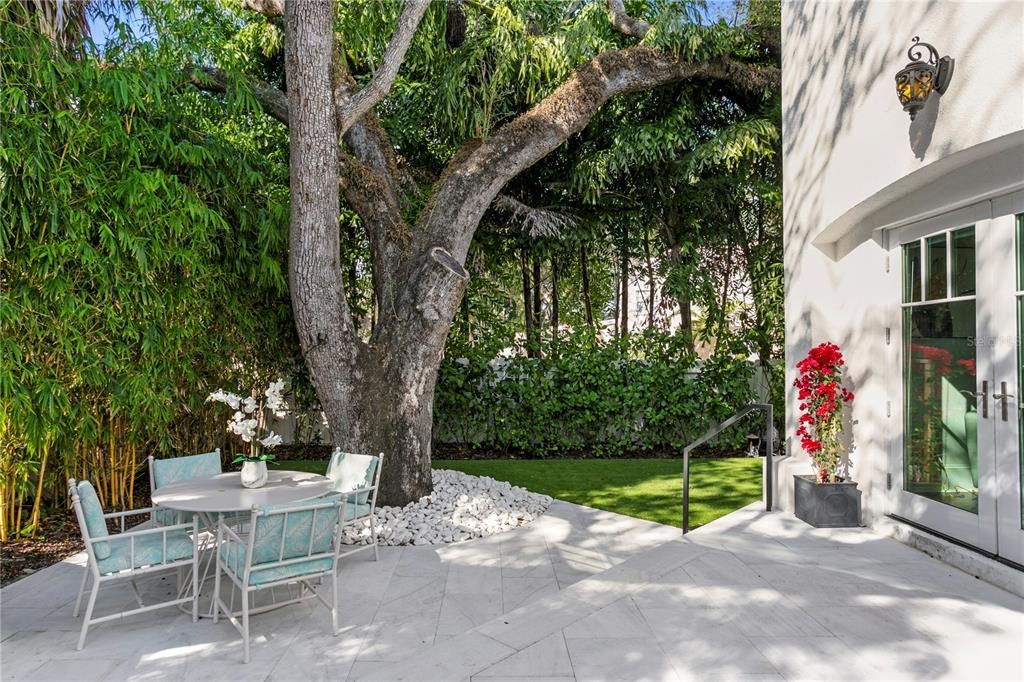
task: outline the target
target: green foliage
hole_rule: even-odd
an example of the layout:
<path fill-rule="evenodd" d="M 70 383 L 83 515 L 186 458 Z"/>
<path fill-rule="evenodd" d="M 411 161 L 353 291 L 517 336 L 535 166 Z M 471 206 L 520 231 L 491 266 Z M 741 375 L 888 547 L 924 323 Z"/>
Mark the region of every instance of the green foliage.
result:
<path fill-rule="evenodd" d="M 163 63 L 152 43 L 109 42 L 106 53 L 119 55 L 119 64 L 88 53 L 76 59 L 62 53 L 36 31 L 13 22 L 0 23 L 0 108 L 5 114 L 0 130 L 0 257 L 2 285 L 0 303 L 0 437 L 3 441 L 2 483 L 7 496 L 38 469 L 39 454 L 49 447 L 61 456 L 65 473 L 98 478 L 98 488 L 109 505 L 129 496 L 137 448 L 157 453 L 208 446 L 220 431 L 201 403 L 211 386 L 254 383 L 249 377 L 284 370 L 297 357 L 284 276 L 288 213 L 286 168 L 280 161 L 281 133 L 263 121 L 183 86 L 180 65 Z"/>
<path fill-rule="evenodd" d="M 494 359 L 492 349 L 453 346 L 451 342 L 440 371 L 435 402 L 435 438 L 540 457 L 585 451 L 604 456 L 623 456 L 631 453 L 677 451 L 750 400 L 751 364 L 722 354 L 701 362 L 690 352 L 683 336 L 651 331 L 613 343 L 601 344 L 585 331 L 551 342 L 544 358 L 515 357 Z M 746 432 L 737 430 L 723 437 L 723 443 L 737 447 Z"/>

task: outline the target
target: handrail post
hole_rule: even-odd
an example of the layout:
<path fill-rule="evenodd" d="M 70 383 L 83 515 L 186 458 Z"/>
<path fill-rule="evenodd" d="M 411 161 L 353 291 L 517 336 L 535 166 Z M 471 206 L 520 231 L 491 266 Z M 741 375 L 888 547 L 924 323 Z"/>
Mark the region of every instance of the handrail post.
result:
<path fill-rule="evenodd" d="M 765 460 L 766 472 L 764 478 L 766 485 L 766 511 L 772 511 L 773 505 L 774 479 L 774 466 L 773 462 L 774 452 L 774 431 L 773 424 L 774 410 L 773 405 L 769 402 L 766 406 L 767 417 L 766 424 L 766 455 Z"/>
<path fill-rule="evenodd" d="M 689 529 L 688 517 L 689 513 L 689 460 L 690 448 L 688 445 L 683 452 L 683 488 L 682 511 L 682 531 L 685 536 Z"/>
<path fill-rule="evenodd" d="M 764 410 L 767 418 L 765 427 L 766 453 L 762 479 L 765 485 L 765 493 L 766 511 L 772 511 L 774 490 L 774 468 L 773 464 L 774 452 L 774 406 L 770 403 L 750 403 L 739 410 L 732 416 L 709 429 L 705 434 L 683 449 L 683 468 L 682 485 L 683 489 L 682 514 L 682 531 L 684 535 L 689 532 L 689 460 L 690 452 L 696 447 L 716 436 L 728 427 L 753 410 Z"/>

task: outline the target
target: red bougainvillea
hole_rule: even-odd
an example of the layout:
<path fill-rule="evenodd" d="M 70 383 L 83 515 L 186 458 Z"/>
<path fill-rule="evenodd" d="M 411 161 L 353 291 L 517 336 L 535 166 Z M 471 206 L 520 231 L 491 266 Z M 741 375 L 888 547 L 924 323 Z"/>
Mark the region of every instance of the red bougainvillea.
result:
<path fill-rule="evenodd" d="M 826 341 L 811 349 L 806 358 L 797 363 L 798 377 L 793 383 L 798 390 L 800 416 L 797 432 L 803 448 L 812 459 L 820 482 L 836 480 L 840 454 L 839 438 L 842 428 L 842 411 L 844 404 L 853 400 L 854 394 L 841 386 L 841 375 L 845 362 L 838 346 Z"/>

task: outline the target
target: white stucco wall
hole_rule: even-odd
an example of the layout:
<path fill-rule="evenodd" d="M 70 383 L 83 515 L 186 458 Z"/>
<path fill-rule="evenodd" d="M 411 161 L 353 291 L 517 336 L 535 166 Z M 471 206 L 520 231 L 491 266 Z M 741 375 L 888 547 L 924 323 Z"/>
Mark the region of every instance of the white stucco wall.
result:
<path fill-rule="evenodd" d="M 886 415 L 886 400 L 898 403 L 899 395 L 888 395 L 884 377 L 896 370 L 892 346 L 885 345 L 885 330 L 892 306 L 898 306 L 898 263 L 886 274 L 884 249 L 875 241 L 862 239 L 835 260 L 811 241 L 838 217 L 896 181 L 947 156 L 1024 128 L 1024 2 L 957 2 L 948 0 L 873 2 L 785 2 L 783 6 L 783 141 L 784 163 L 787 378 L 791 386 L 795 364 L 811 346 L 829 339 L 841 345 L 847 357 L 850 384 L 857 395 L 852 411 L 854 440 L 853 473 L 864 492 L 865 522 L 870 523 L 886 510 L 885 475 L 890 469 L 888 443 L 901 426 Z M 943 97 L 934 99 L 913 124 L 895 96 L 894 76 L 907 62 L 906 50 L 915 34 L 956 60 L 952 82 Z M 809 461 L 794 437 L 798 401 L 791 387 L 787 396 L 787 439 L 789 456 L 779 462 L 777 498 L 784 509 L 792 509 L 792 474 L 810 472 Z M 892 330 L 894 345 L 899 343 L 899 328 Z"/>

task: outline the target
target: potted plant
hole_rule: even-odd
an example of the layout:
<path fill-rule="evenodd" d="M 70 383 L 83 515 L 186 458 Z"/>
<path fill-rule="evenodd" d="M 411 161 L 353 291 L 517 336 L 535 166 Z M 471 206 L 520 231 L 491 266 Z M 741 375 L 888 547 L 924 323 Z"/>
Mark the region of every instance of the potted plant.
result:
<path fill-rule="evenodd" d="M 233 459 L 232 464 L 242 463 L 242 467 L 240 476 L 242 485 L 248 488 L 258 488 L 263 486 L 268 480 L 267 462 L 274 462 L 274 456 L 271 451 L 274 447 L 282 442 L 281 437 L 272 431 L 265 432 L 262 438 L 257 438 L 257 433 L 265 430 L 265 415 L 267 409 L 279 418 L 286 414 L 286 404 L 283 397 L 284 381 L 280 380 L 270 383 L 260 401 L 250 395 L 244 398 L 220 389 L 210 394 L 206 400 L 227 404 L 234 412 L 227 424 L 227 430 L 237 436 L 249 446 L 249 451 L 238 455 Z"/>
<path fill-rule="evenodd" d="M 795 516 L 816 527 L 851 527 L 860 525 L 860 493 L 855 482 L 849 479 L 847 466 L 843 466 L 842 447 L 843 407 L 854 399 L 854 394 L 841 385 L 844 359 L 837 344 L 826 342 L 813 347 L 805 358 L 797 364 L 798 376 L 793 385 L 798 389 L 800 416 L 797 432 L 803 448 L 813 460 L 815 475 L 794 475 L 794 496 Z"/>

